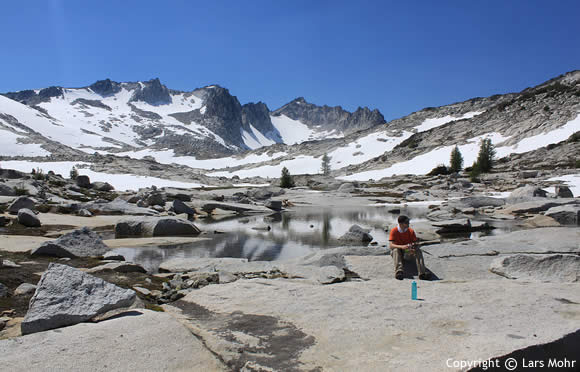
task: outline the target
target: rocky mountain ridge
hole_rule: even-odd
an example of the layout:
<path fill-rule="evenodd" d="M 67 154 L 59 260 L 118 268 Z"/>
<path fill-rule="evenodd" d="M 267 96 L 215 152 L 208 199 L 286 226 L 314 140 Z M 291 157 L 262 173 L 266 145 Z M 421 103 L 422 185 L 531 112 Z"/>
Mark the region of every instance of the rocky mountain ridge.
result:
<path fill-rule="evenodd" d="M 117 83 L 109 79 L 98 81 L 88 87 L 74 88 L 51 87 L 38 90 L 28 90 L 6 93 L 2 96 L 32 108 L 47 120 L 32 126 L 28 120 L 19 121 L 13 111 L 25 111 L 26 108 L 12 107 L 8 110 L 0 101 L 0 113 L 14 117 L 11 121 L 30 133 L 37 132 L 45 137 L 44 142 L 40 136 L 29 142 L 40 144 L 43 149 L 52 135 L 49 124 L 66 127 L 72 121 L 78 122 L 65 135 L 77 136 L 74 132 L 80 128 L 83 135 L 101 136 L 99 146 L 95 146 L 90 139 L 81 138 L 76 141 L 61 141 L 65 146 L 59 153 L 72 154 L 71 148 L 87 152 L 98 151 L 112 153 L 129 152 L 147 149 L 154 150 L 173 150 L 177 156 L 194 156 L 199 159 L 227 156 L 252 149 L 286 141 L 284 133 L 291 133 L 295 124 L 304 132 L 304 138 L 298 138 L 298 142 L 310 138 L 317 138 L 317 133 L 332 130 L 336 137 L 384 122 L 378 110 L 360 109 L 351 114 L 339 107 L 330 108 L 308 104 L 308 109 L 300 111 L 302 116 L 310 119 L 299 123 L 272 122 L 272 115 L 279 117 L 289 110 L 285 105 L 283 112 L 272 113 L 264 102 L 242 104 L 225 88 L 215 85 L 205 87 L 186 92 L 169 89 L 157 78 L 144 82 Z M 332 129 L 332 118 L 340 119 L 340 126 Z M 0 128 L 18 134 L 10 125 L 4 125 Z M 119 135 L 112 135 L 114 127 L 121 127 Z"/>

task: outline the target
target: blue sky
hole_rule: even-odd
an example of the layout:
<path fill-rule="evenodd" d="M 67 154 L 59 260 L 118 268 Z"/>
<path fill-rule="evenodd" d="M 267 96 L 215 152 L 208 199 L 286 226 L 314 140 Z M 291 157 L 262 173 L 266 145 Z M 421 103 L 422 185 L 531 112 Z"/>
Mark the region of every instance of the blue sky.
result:
<path fill-rule="evenodd" d="M 479 96 L 518 91 L 580 67 L 580 1 L 574 1 L 283 1 L 86 1 L 50 0 L 26 2 L 4 1 L 0 6 L 2 34 L 0 92 L 40 88 L 55 85 L 67 87 L 87 86 L 97 80 L 136 81 L 158 77 L 169 88 L 187 91 L 210 84 L 221 84 L 243 103 L 262 101 L 272 110 L 300 96 L 317 105 L 342 106 L 351 112 L 361 105 L 379 109 L 388 121 L 429 106 L 439 106 Z"/>

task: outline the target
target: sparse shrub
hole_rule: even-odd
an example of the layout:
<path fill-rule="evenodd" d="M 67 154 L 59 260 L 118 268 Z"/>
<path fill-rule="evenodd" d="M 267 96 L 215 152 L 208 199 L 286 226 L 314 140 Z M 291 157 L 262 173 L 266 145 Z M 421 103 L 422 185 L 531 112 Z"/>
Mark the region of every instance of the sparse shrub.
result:
<path fill-rule="evenodd" d="M 580 159 L 576 159 L 575 164 L 575 168 L 580 168 Z"/>
<path fill-rule="evenodd" d="M 545 105 L 543 109 L 545 112 L 549 112 L 550 110 L 549 106 L 547 105 L 546 106 Z"/>
<path fill-rule="evenodd" d="M 29 195 L 29 193 L 27 189 L 25 187 L 21 186 L 16 186 L 13 188 L 15 195 L 19 196 L 28 195 Z"/>
<path fill-rule="evenodd" d="M 283 188 L 290 188 L 295 186 L 294 180 L 290 174 L 289 170 L 285 167 L 284 166 L 281 172 L 280 187 Z"/>
<path fill-rule="evenodd" d="M 42 169 L 38 168 L 35 169 L 37 170 L 33 169 L 32 174 L 34 179 L 37 180 L 45 180 L 46 178 L 46 177 Z"/>
<path fill-rule="evenodd" d="M 450 165 L 449 170 L 454 173 L 457 172 L 461 171 L 463 167 L 463 163 L 464 161 L 461 153 L 459 150 L 458 146 L 456 145 L 454 149 L 452 151 L 450 157 Z"/>
<path fill-rule="evenodd" d="M 469 172 L 470 181 L 473 182 L 480 182 L 480 179 L 481 171 L 477 163 L 474 163 L 470 169 Z"/>
<path fill-rule="evenodd" d="M 447 175 L 451 173 L 449 168 L 442 164 L 439 164 L 434 168 L 427 174 L 428 176 Z"/>

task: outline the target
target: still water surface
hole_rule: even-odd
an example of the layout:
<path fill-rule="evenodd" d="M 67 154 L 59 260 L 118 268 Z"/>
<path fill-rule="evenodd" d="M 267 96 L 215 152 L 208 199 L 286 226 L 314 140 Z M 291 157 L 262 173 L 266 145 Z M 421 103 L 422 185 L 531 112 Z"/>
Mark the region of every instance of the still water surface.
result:
<path fill-rule="evenodd" d="M 216 257 L 228 257 L 245 258 L 251 261 L 257 260 L 268 261 L 281 260 L 305 255 L 318 250 L 338 246 L 345 246 L 344 242 L 337 241 L 354 223 L 366 229 L 371 229 L 370 233 L 379 246 L 387 245 L 388 237 L 385 229 L 395 227 L 399 211 L 392 211 L 402 207 L 390 205 L 386 206 L 333 207 L 329 208 L 297 208 L 296 210 L 268 215 L 250 216 L 231 216 L 222 220 L 199 219 L 194 222 L 203 231 L 208 232 L 209 240 L 172 246 L 118 248 L 113 251 L 124 255 L 127 260 L 141 264 L 149 271 L 155 272 L 161 262 L 173 258 Z M 426 221 L 427 206 L 407 206 L 399 212 L 407 215 L 412 219 L 411 224 Z M 512 230 L 511 226 L 504 224 L 491 233 L 496 234 Z M 270 230 L 263 230 L 264 226 L 269 226 Z M 479 235 L 472 234 L 473 239 Z"/>

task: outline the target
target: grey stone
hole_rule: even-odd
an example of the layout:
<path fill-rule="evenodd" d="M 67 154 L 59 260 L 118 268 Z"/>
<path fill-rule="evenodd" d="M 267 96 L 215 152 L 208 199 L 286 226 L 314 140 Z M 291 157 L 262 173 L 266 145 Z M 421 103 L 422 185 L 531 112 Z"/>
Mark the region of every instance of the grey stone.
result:
<path fill-rule="evenodd" d="M 93 202 L 82 204 L 79 208 L 88 210 L 94 214 L 119 215 L 147 215 L 151 216 L 158 215 L 157 211 L 147 208 L 142 208 L 129 203 L 119 198 L 118 198 L 110 202 Z"/>
<path fill-rule="evenodd" d="M 282 209 L 282 201 L 274 200 L 270 200 L 265 203 L 265 206 L 270 209 L 277 211 L 281 211 Z"/>
<path fill-rule="evenodd" d="M 518 202 L 538 197 L 547 197 L 547 192 L 539 187 L 535 186 L 528 185 L 523 187 L 518 188 L 511 192 L 508 198 L 508 202 L 513 203 L 517 201 Z"/>
<path fill-rule="evenodd" d="M 360 243 L 367 243 L 373 240 L 373 236 L 369 234 L 370 229 L 364 229 L 357 225 L 353 225 L 348 229 L 350 230 L 338 239 L 344 241 Z"/>
<path fill-rule="evenodd" d="M 572 192 L 568 186 L 562 185 L 558 185 L 556 186 L 555 187 L 555 193 L 558 198 L 573 198 L 574 196 Z"/>
<path fill-rule="evenodd" d="M 551 217 L 562 225 L 580 225 L 580 205 L 564 205 L 550 208 L 545 212 L 545 216 Z"/>
<path fill-rule="evenodd" d="M 136 295 L 134 291 L 121 288 L 66 265 L 51 263 L 46 272 L 42 275 L 35 293 L 30 302 L 28 311 L 21 325 L 22 334 L 24 335 L 75 324 L 89 320 L 98 315 L 103 314 L 111 310 L 130 306 L 135 301 Z"/>
<path fill-rule="evenodd" d="M 164 206 L 166 202 L 166 195 L 163 193 L 158 191 L 154 191 L 147 195 L 144 201 L 150 206 L 158 205 L 160 206 Z"/>
<path fill-rule="evenodd" d="M 35 292 L 37 286 L 29 283 L 23 283 L 17 287 L 14 292 L 15 297 L 16 296 L 29 294 Z"/>
<path fill-rule="evenodd" d="M 91 184 L 89 176 L 83 175 L 78 175 L 76 179 L 76 184 L 78 187 L 85 188 L 90 188 L 91 186 Z"/>
<path fill-rule="evenodd" d="M 106 260 L 125 261 L 125 257 L 117 253 L 115 253 L 111 251 L 108 252 L 107 252 L 103 255 L 103 259 Z"/>
<path fill-rule="evenodd" d="M 264 188 L 259 188 L 253 189 L 248 191 L 247 194 L 250 198 L 258 200 L 265 200 L 275 196 L 279 196 L 284 194 L 286 192 L 283 188 L 277 187 L 262 187 Z"/>
<path fill-rule="evenodd" d="M 3 227 L 7 225 L 10 221 L 10 219 L 4 216 L 0 216 L 0 227 Z"/>
<path fill-rule="evenodd" d="M 18 212 L 18 222 L 22 225 L 28 227 L 40 227 L 41 223 L 37 216 L 34 213 L 34 212 L 29 209 L 25 208 L 21 208 Z"/>
<path fill-rule="evenodd" d="M 93 182 L 91 186 L 91 188 L 98 191 L 102 191 L 106 192 L 114 190 L 114 188 L 113 186 L 106 182 Z"/>
<path fill-rule="evenodd" d="M 85 271 L 88 273 L 93 273 L 111 271 L 121 273 L 137 272 L 141 273 L 145 273 L 147 272 L 141 265 L 129 262 L 113 262 L 102 265 L 96 266 Z"/>
<path fill-rule="evenodd" d="M 337 191 L 338 192 L 348 193 L 353 191 L 355 190 L 355 186 L 351 183 L 344 183 L 342 184 L 341 184 Z"/>
<path fill-rule="evenodd" d="M 32 199 L 25 196 L 21 196 L 15 200 L 10 204 L 8 208 L 8 212 L 11 214 L 17 214 L 19 210 L 24 208 L 32 210 L 35 209 L 35 201 Z"/>
<path fill-rule="evenodd" d="M 476 208 L 492 206 L 494 207 L 498 206 L 502 206 L 506 204 L 505 199 L 482 196 L 473 196 L 469 197 L 462 198 L 458 200 L 450 201 L 449 204 L 450 206 L 461 205 Z"/>
<path fill-rule="evenodd" d="M 83 217 L 92 217 L 93 215 L 89 210 L 85 209 L 82 209 L 78 211 L 77 215 Z"/>
<path fill-rule="evenodd" d="M 13 188 L 4 184 L 0 183 L 0 196 L 14 196 L 15 194 Z"/>
<path fill-rule="evenodd" d="M 519 176 L 521 178 L 527 179 L 530 178 L 536 178 L 538 175 L 538 171 L 528 170 L 524 171 L 520 171 Z"/>
<path fill-rule="evenodd" d="M 580 257 L 571 255 L 549 255 L 543 256 L 519 254 L 511 256 L 499 258 L 493 261 L 490 266 L 490 271 L 494 273 L 510 279 L 521 279 L 545 282 L 577 282 L 580 278 Z"/>
<path fill-rule="evenodd" d="M 143 237 L 166 236 L 186 236 L 199 235 L 201 232 L 192 222 L 182 219 L 174 217 L 141 217 L 143 218 L 128 219 L 118 222 L 115 227 L 115 233 L 117 237 L 123 237 L 138 236 Z"/>
<path fill-rule="evenodd" d="M 175 214 L 180 214 L 184 213 L 188 215 L 188 216 L 192 216 L 196 214 L 195 210 L 187 205 L 182 201 L 178 199 L 174 199 L 176 200 L 173 200 L 172 205 L 173 212 L 177 213 Z"/>
<path fill-rule="evenodd" d="M 73 258 L 78 257 L 92 257 L 102 255 L 109 250 L 109 246 L 105 245 L 100 236 L 87 227 L 82 228 L 64 235 L 56 240 L 43 243 L 41 246 L 31 251 L 31 256 L 42 255 Z"/>
<path fill-rule="evenodd" d="M 8 296 L 8 289 L 4 284 L 0 283 L 0 298 L 3 298 Z"/>
<path fill-rule="evenodd" d="M 96 323 L 83 323 L 68 327 L 34 334 L 26 336 L 0 340 L 0 363 L 2 370 L 13 372 L 68 371 L 114 372 L 127 371 L 207 371 L 218 372 L 231 370 L 218 360 L 214 354 L 177 319 L 164 312 L 140 309 L 127 312 L 125 316 L 120 316 Z"/>

